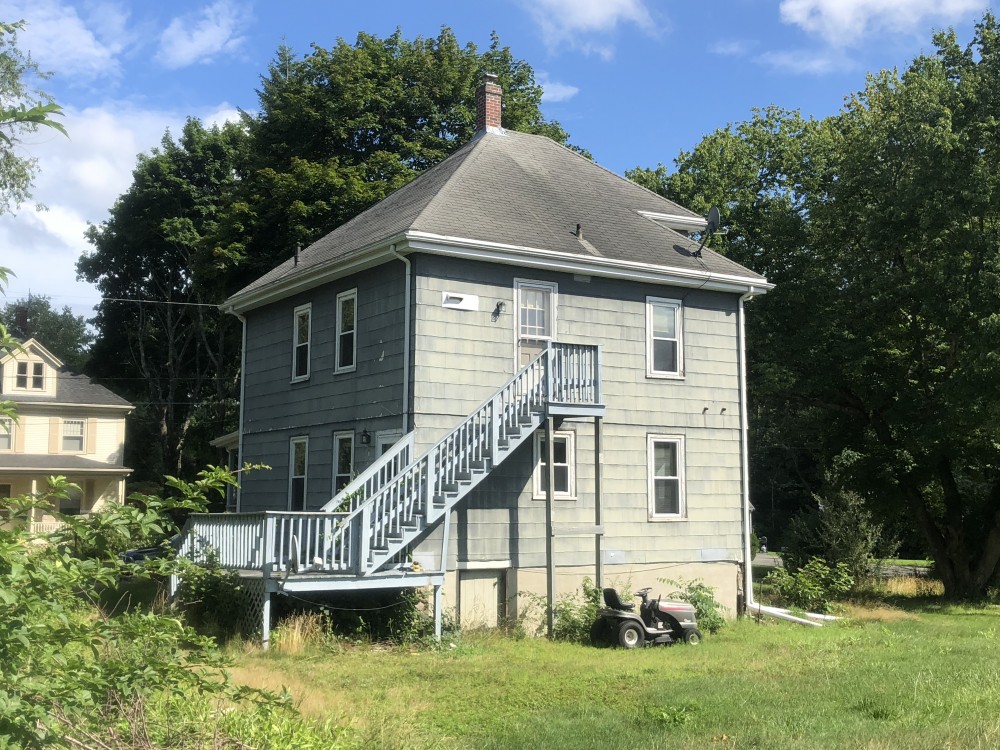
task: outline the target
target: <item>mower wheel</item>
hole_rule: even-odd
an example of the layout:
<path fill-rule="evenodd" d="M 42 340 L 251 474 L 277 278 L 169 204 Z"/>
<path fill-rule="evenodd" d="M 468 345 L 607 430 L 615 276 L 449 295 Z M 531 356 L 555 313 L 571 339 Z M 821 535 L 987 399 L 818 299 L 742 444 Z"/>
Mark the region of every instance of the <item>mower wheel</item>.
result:
<path fill-rule="evenodd" d="M 700 645 L 703 637 L 701 631 L 695 629 L 685 631 L 683 638 L 685 643 L 685 644 L 693 646 Z"/>
<path fill-rule="evenodd" d="M 611 645 L 610 636 L 611 634 L 608 622 L 603 619 L 597 619 L 592 625 L 589 632 L 591 644 L 595 647 L 601 648 L 606 647 Z"/>
<path fill-rule="evenodd" d="M 644 633 L 642 628 L 634 621 L 625 621 L 620 626 L 618 632 L 618 641 L 621 646 L 627 649 L 633 649 L 642 645 L 644 641 Z"/>

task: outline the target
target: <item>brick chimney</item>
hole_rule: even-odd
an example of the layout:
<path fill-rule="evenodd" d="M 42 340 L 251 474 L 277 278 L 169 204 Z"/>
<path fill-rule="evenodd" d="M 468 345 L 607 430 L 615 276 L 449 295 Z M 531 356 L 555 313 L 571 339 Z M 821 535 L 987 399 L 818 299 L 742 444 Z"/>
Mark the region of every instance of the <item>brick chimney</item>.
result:
<path fill-rule="evenodd" d="M 502 88 L 496 83 L 498 75 L 490 73 L 483 73 L 483 80 L 476 93 L 476 130 L 480 131 L 489 128 L 501 128 Z"/>

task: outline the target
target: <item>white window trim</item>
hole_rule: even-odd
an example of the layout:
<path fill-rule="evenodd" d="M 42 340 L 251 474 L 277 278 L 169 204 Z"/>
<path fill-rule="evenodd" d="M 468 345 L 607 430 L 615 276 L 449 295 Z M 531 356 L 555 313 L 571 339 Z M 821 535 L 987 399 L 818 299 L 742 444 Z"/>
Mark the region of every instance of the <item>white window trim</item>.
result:
<path fill-rule="evenodd" d="M 358 308 L 358 290 L 355 288 L 336 295 L 336 329 L 334 346 L 335 374 L 357 371 L 358 331 L 359 327 Z M 342 302 L 347 299 L 352 299 L 354 304 L 354 327 L 352 344 L 353 350 L 352 365 L 340 367 L 341 352 L 340 343 L 343 332 L 342 327 Z"/>
<path fill-rule="evenodd" d="M 514 350 L 515 364 L 519 363 L 520 353 L 520 344 L 522 340 L 520 315 L 522 290 L 527 289 L 543 290 L 549 293 L 550 305 L 550 322 L 548 335 L 537 337 L 522 337 L 526 340 L 533 341 L 555 341 L 557 336 L 558 284 L 554 282 L 548 282 L 528 279 L 514 278 L 514 309 L 513 319 L 514 333 Z M 519 370 L 519 365 L 514 369 Z"/>
<path fill-rule="evenodd" d="M 557 500 L 577 500 L 576 471 L 575 431 L 569 430 L 558 430 L 553 432 L 554 439 L 564 438 L 567 442 L 567 459 L 569 492 L 553 492 L 553 498 Z M 537 430 L 533 442 L 534 460 L 532 496 L 534 500 L 546 500 L 547 496 L 543 488 L 542 479 L 543 458 L 541 454 L 541 443 L 545 436 L 544 430 Z"/>
<path fill-rule="evenodd" d="M 648 378 L 673 379 L 684 379 L 684 325 L 683 304 L 681 300 L 648 296 L 646 300 L 646 373 Z M 677 371 L 654 371 L 653 340 L 653 308 L 657 305 L 673 307 L 675 311 L 675 318 L 677 349 Z"/>
<path fill-rule="evenodd" d="M 375 440 L 376 458 L 383 455 L 381 448 L 385 444 L 389 449 L 396 444 L 402 437 L 402 430 L 398 429 L 386 430 L 376 432 Z"/>
<path fill-rule="evenodd" d="M 12 386 L 14 390 L 29 393 L 42 393 L 46 391 L 46 382 L 48 378 L 46 363 L 36 360 L 18 360 L 14 369 Z M 40 387 L 34 387 L 35 378 L 41 378 L 42 383 Z M 25 386 L 18 385 L 18 380 L 21 376 L 25 378 Z M 40 366 L 41 374 L 36 376 L 35 372 Z M 19 373 L 23 366 L 25 373 L 23 376 Z"/>
<path fill-rule="evenodd" d="M 311 303 L 307 303 L 296 307 L 293 311 L 292 346 L 291 371 L 291 382 L 301 382 L 309 379 L 311 372 L 312 346 L 312 322 Z M 300 375 L 296 374 L 298 346 L 298 328 L 299 318 L 302 313 L 308 313 L 308 329 L 306 346 L 307 350 L 305 373 Z"/>
<path fill-rule="evenodd" d="M 686 463 L 685 437 L 680 435 L 648 434 L 647 439 L 647 481 L 648 517 L 650 521 L 673 521 L 686 520 L 687 515 L 685 467 Z M 671 442 L 677 444 L 677 464 L 679 493 L 679 512 L 675 514 L 655 514 L 655 506 L 654 445 L 659 442 Z"/>
<path fill-rule="evenodd" d="M 305 448 L 305 459 L 304 474 L 301 475 L 303 479 L 303 496 L 302 511 L 306 510 L 308 497 L 309 441 L 309 436 L 296 436 L 289 439 L 289 463 L 288 478 L 287 509 L 292 512 L 293 486 L 293 480 L 300 475 L 294 474 L 295 462 L 295 449 L 297 444 L 304 444 Z"/>
<path fill-rule="evenodd" d="M 0 446 L 0 451 L 5 453 L 14 452 L 16 444 L 16 437 L 15 432 L 17 425 L 12 418 L 0 417 L 0 440 L 9 440 L 9 447 L 4 447 Z M 4 425 L 5 423 L 8 429 L 5 429 Z"/>
<path fill-rule="evenodd" d="M 348 483 L 350 483 L 355 460 L 355 433 L 352 431 L 338 431 L 333 434 L 332 480 L 332 485 L 333 491 L 330 496 L 336 495 L 339 491 L 337 488 L 337 479 L 340 474 L 338 470 L 340 440 L 345 439 L 350 441 L 351 454 L 350 461 L 350 471 L 348 475 Z"/>
<path fill-rule="evenodd" d="M 77 418 L 75 419 L 61 419 L 59 423 L 60 430 L 59 435 L 59 452 L 63 454 L 80 455 L 88 452 L 87 440 L 89 429 L 88 419 L 84 418 Z M 66 423 L 79 423 L 82 425 L 81 446 L 80 450 L 70 450 L 65 447 L 66 429 Z"/>

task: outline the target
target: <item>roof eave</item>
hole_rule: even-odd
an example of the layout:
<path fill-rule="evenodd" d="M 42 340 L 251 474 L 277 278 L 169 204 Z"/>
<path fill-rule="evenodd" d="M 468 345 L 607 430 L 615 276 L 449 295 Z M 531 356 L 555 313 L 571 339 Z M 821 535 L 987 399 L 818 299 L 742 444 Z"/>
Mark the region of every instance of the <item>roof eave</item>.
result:
<path fill-rule="evenodd" d="M 775 286 L 762 277 L 732 275 L 667 266 L 652 266 L 648 264 L 606 258 L 588 257 L 523 246 L 511 245 L 431 234 L 425 232 L 411 231 L 406 233 L 406 249 L 490 262 L 542 269 L 640 281 L 651 283 L 737 293 L 764 294 Z"/>

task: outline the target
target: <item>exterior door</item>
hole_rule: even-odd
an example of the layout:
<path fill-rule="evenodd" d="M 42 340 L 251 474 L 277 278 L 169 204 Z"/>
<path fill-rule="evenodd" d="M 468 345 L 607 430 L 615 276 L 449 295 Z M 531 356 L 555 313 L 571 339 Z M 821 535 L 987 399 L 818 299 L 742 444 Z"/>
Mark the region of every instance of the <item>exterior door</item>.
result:
<path fill-rule="evenodd" d="M 506 577 L 505 571 L 489 570 L 460 570 L 459 575 L 459 624 L 463 629 L 487 627 L 491 628 L 499 626 L 504 618 L 506 594 L 504 582 Z"/>
<path fill-rule="evenodd" d="M 557 295 L 557 285 L 553 283 L 522 280 L 517 280 L 515 284 L 516 292 L 517 315 L 515 320 L 517 345 L 516 360 L 517 369 L 524 367 L 542 351 L 555 337 L 555 315 Z"/>

